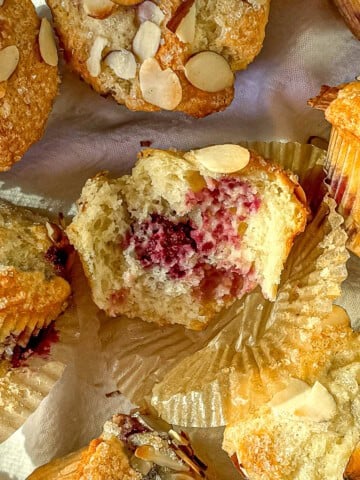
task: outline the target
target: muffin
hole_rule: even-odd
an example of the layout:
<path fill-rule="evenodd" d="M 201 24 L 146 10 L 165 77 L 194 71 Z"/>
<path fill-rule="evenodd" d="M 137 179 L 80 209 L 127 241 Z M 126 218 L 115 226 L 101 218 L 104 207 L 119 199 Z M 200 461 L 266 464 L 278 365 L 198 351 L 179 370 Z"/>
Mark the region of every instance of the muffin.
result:
<path fill-rule="evenodd" d="M 57 52 L 55 42 L 49 22 L 45 19 L 39 20 L 31 0 L 6 0 L 0 3 L 0 154 L 0 171 L 8 170 L 15 162 L 19 161 L 32 144 L 39 140 L 43 135 L 47 119 L 51 111 L 53 102 L 58 92 L 58 85 Z"/>
<path fill-rule="evenodd" d="M 306 196 L 295 178 L 274 164 L 268 163 L 257 154 L 237 145 L 218 145 L 188 152 L 146 149 L 141 152 L 131 175 L 112 180 L 104 172 L 87 181 L 78 202 L 78 211 L 67 231 L 70 240 L 79 253 L 92 290 L 94 302 L 110 316 L 123 314 L 164 325 L 177 323 L 196 330 L 203 329 L 219 311 L 259 285 L 265 297 L 274 301 L 283 266 L 296 235 L 304 230 L 307 220 Z"/>
<path fill-rule="evenodd" d="M 153 111 L 161 109 L 181 111 L 198 118 L 226 108 L 232 101 L 234 94 L 234 72 L 246 68 L 259 52 L 263 43 L 269 12 L 270 0 L 252 0 L 247 3 L 235 0 L 207 1 L 191 0 L 130 1 L 90 0 L 46 0 L 53 13 L 56 28 L 68 62 L 73 70 L 102 95 L 110 95 L 119 103 L 132 110 Z"/>
<path fill-rule="evenodd" d="M 139 480 L 143 479 L 172 480 L 188 480 L 206 478 L 206 466 L 196 457 L 186 434 L 182 432 L 178 433 L 166 424 L 164 431 L 161 427 L 164 423 L 147 416 L 138 414 L 128 415 L 120 414 L 113 416 L 112 420 L 105 423 L 101 437 L 92 441 L 89 446 L 64 458 L 55 460 L 49 464 L 39 468 L 29 476 L 27 480 L 50 480 L 70 478 L 74 480 Z"/>
<path fill-rule="evenodd" d="M 326 165 L 330 193 L 338 203 L 338 209 L 345 220 L 345 228 L 349 237 L 347 247 L 360 257 L 360 196 L 359 192 L 360 170 L 360 82 L 353 82 L 336 87 L 323 86 L 318 96 L 309 100 L 309 104 L 315 108 L 325 111 L 325 117 L 332 125 Z"/>
<path fill-rule="evenodd" d="M 65 310 L 71 291 L 68 281 L 64 278 L 71 259 L 72 249 L 61 230 L 57 225 L 49 223 L 46 218 L 30 211 L 0 200 L 0 351 L 0 360 L 8 360 L 15 366 L 31 340 L 39 335 Z"/>

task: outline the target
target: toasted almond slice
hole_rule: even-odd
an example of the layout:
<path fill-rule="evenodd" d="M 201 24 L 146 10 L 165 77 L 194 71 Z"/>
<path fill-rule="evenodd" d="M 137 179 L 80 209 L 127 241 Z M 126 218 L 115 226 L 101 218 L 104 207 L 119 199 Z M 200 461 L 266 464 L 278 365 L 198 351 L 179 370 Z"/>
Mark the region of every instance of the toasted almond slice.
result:
<path fill-rule="evenodd" d="M 146 21 L 141 24 L 134 38 L 133 43 L 133 51 L 139 58 L 142 62 L 149 58 L 154 57 L 158 49 L 160 44 L 161 34 L 161 30 L 158 25 L 150 21 Z"/>
<path fill-rule="evenodd" d="M 109 16 L 112 12 L 115 7 L 115 3 L 110 0 L 83 0 L 83 7 L 86 14 L 91 17 L 99 19 L 103 19 Z"/>
<path fill-rule="evenodd" d="M 176 30 L 176 34 L 179 39 L 184 43 L 192 43 L 195 37 L 196 15 L 196 4 L 194 3 L 185 17 L 181 21 L 177 29 Z"/>
<path fill-rule="evenodd" d="M 5 49 L 0 50 L 0 82 L 8 80 L 14 72 L 17 67 L 19 60 L 20 54 L 19 56 L 19 51 L 17 47 L 13 45 L 14 46 L 10 46 L 3 48 Z"/>
<path fill-rule="evenodd" d="M 105 59 L 105 63 L 110 67 L 119 78 L 127 80 L 135 78 L 136 74 L 137 66 L 136 61 L 134 55 L 129 50 L 122 49 L 109 53 Z"/>
<path fill-rule="evenodd" d="M 175 33 L 179 25 L 182 20 L 188 13 L 193 4 L 194 4 L 195 0 L 183 0 L 180 4 L 167 24 L 167 28 L 172 32 Z"/>
<path fill-rule="evenodd" d="M 190 83 L 201 90 L 208 92 L 217 92 L 232 86 L 234 82 L 234 76 L 228 63 L 225 58 L 215 52 L 205 51 L 195 55 L 185 64 L 185 73 L 186 77 Z"/>
<path fill-rule="evenodd" d="M 224 174 L 234 173 L 241 170 L 246 167 L 250 159 L 250 151 L 240 145 L 225 144 L 223 145 L 218 145 L 204 148 L 192 151 L 185 155 L 185 158 L 190 158 L 192 157 L 205 168 L 211 172 L 215 173 Z"/>
<path fill-rule="evenodd" d="M 5 0 L 0 0 L 0 7 L 3 6 Z"/>
<path fill-rule="evenodd" d="M 42 18 L 41 23 L 39 35 L 39 46 L 42 59 L 49 65 L 54 67 L 58 65 L 58 54 L 53 31 L 52 27 L 49 22 L 46 18 Z"/>
<path fill-rule="evenodd" d="M 182 89 L 180 81 L 177 75 L 169 68 L 162 70 L 157 60 L 153 58 L 149 58 L 140 66 L 139 77 L 140 87 L 144 100 L 165 110 L 173 110 L 178 106 L 182 99 Z"/>
<path fill-rule="evenodd" d="M 130 460 L 130 464 L 132 467 L 134 469 L 140 473 L 145 476 L 149 473 L 153 465 L 153 462 L 150 462 L 137 457 L 133 455 Z"/>
<path fill-rule="evenodd" d="M 126 6 L 130 6 L 135 5 L 141 3 L 142 0 L 113 0 L 113 2 L 119 5 Z"/>
<path fill-rule="evenodd" d="M 105 37 L 99 36 L 95 38 L 95 39 L 93 44 L 91 48 L 89 57 L 86 63 L 89 72 L 91 76 L 96 77 L 100 76 L 101 70 L 101 65 L 102 53 L 104 49 L 108 44 L 108 40 Z"/>
<path fill-rule="evenodd" d="M 140 23 L 144 23 L 146 21 L 150 21 L 160 26 L 165 17 L 164 13 L 162 11 L 156 4 L 151 1 L 147 0 L 140 4 L 137 10 L 137 16 Z"/>
<path fill-rule="evenodd" d="M 149 445 L 143 445 L 136 448 L 135 456 L 140 459 L 150 462 L 152 462 L 160 466 L 164 467 L 180 472 L 184 472 L 189 471 L 189 468 L 181 462 L 173 459 L 169 456 L 157 450 L 153 447 Z"/>

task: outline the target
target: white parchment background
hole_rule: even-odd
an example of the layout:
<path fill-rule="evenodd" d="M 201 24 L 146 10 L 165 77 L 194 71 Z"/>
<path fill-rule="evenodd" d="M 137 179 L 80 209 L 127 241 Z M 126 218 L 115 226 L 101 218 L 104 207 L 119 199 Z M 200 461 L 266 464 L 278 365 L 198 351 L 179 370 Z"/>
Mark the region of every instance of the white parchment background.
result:
<path fill-rule="evenodd" d="M 133 113 L 97 95 L 70 73 L 64 71 L 61 94 L 57 100 L 44 138 L 27 153 L 23 160 L 8 173 L 0 174 L 0 195 L 15 202 L 70 213 L 85 180 L 100 170 L 108 169 L 115 174 L 121 174 L 130 169 L 142 140 L 152 140 L 152 146 L 161 148 L 176 147 L 185 149 L 210 143 L 236 142 L 242 139 L 306 141 L 310 135 L 328 136 L 329 130 L 322 113 L 311 110 L 306 104 L 306 100 L 317 93 L 322 83 L 333 85 L 354 79 L 360 72 L 360 44 L 347 29 L 334 7 L 326 0 L 272 0 L 271 14 L 263 51 L 247 71 L 238 74 L 235 101 L 226 111 L 198 121 L 175 113 Z M 94 353 L 98 348 L 96 334 L 99 321 L 95 318 L 83 318 L 82 323 L 82 335 L 74 363 L 66 369 L 65 374 L 48 397 L 20 430 L 0 446 L 0 479 L 23 480 L 38 465 L 57 455 L 62 455 L 85 444 L 90 438 L 98 434 L 105 419 L 115 411 L 129 408 L 128 402 L 121 397 L 106 398 L 105 393 L 112 391 L 112 383 L 106 375 L 104 360 Z M 350 277 L 345 284 L 341 303 L 347 307 L 353 322 L 360 322 L 359 292 L 360 262 L 352 256 L 349 262 Z M 43 0 L 33 0 L 43 14 Z"/>

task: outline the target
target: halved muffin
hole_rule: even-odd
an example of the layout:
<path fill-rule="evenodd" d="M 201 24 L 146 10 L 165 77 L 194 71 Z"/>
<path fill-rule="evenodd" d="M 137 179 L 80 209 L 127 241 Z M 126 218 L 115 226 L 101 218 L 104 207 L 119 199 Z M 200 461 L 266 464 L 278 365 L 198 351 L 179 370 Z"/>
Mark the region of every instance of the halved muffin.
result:
<path fill-rule="evenodd" d="M 257 154 L 237 145 L 221 145 L 188 152 L 153 150 L 142 151 L 131 175 L 113 180 L 103 173 L 87 181 L 78 204 L 79 210 L 66 232 L 79 253 L 90 283 L 95 304 L 112 316 L 122 314 L 161 324 L 178 323 L 195 330 L 204 328 L 216 313 L 259 285 L 265 297 L 274 300 L 284 263 L 290 250 L 295 236 L 305 228 L 307 216 L 304 193 L 295 178 L 273 164 L 268 163 Z"/>
<path fill-rule="evenodd" d="M 69 283 L 64 277 L 65 270 L 71 257 L 71 249 L 58 226 L 49 223 L 46 218 L 23 208 L 15 206 L 0 199 L 0 359 L 7 359 L 11 360 L 16 348 L 26 348 L 31 338 L 36 336 L 61 314 L 66 307 L 71 291 Z"/>

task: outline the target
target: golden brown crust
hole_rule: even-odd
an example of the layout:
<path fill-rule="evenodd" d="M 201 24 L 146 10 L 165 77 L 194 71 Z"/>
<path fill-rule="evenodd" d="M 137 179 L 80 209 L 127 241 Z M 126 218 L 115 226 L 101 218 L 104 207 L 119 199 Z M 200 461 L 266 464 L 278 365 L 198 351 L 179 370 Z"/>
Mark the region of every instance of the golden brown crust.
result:
<path fill-rule="evenodd" d="M 82 454 L 82 458 L 77 470 L 77 475 L 76 480 L 139 480 L 143 477 L 131 468 L 128 455 L 125 451 L 123 443 L 114 436 L 109 439 L 96 439 L 91 442 L 88 449 Z"/>
<path fill-rule="evenodd" d="M 0 170 L 8 170 L 14 162 L 19 161 L 29 147 L 43 136 L 46 121 L 51 110 L 53 101 L 58 91 L 58 78 L 57 67 L 52 67 L 46 64 L 41 58 L 38 43 L 38 36 L 40 23 L 31 0 L 6 0 L 0 10 L 0 50 L 11 45 L 17 46 L 20 54 L 19 63 L 15 71 L 7 81 L 0 83 Z"/>
<path fill-rule="evenodd" d="M 48 235 L 45 218 L 30 211 L 0 200 L 0 346 L 0 358 L 6 345 L 12 348 L 16 344 L 25 348 L 32 334 L 36 334 L 55 320 L 66 307 L 68 298 L 71 292 L 69 283 L 63 278 L 57 275 L 54 265 L 46 259 L 47 252 L 51 249 L 53 244 Z"/>
<path fill-rule="evenodd" d="M 229 5 L 227 11 L 225 6 L 223 14 L 225 24 L 222 33 L 213 38 L 213 32 L 208 32 L 208 38 L 204 39 L 206 47 L 199 48 L 195 51 L 187 44 L 182 43 L 175 34 L 166 27 L 167 23 L 173 17 L 182 0 L 162 0 L 159 4 L 166 17 L 162 25 L 162 43 L 156 55 L 158 61 L 162 69 L 171 68 L 177 75 L 181 83 L 183 95 L 182 102 L 174 109 L 196 117 L 203 117 L 214 112 L 224 110 L 232 101 L 234 94 L 234 88 L 230 87 L 215 93 L 205 92 L 191 85 L 184 75 L 184 65 L 191 55 L 202 50 L 213 50 L 221 53 L 226 57 L 233 71 L 244 69 L 255 57 L 261 49 L 265 33 L 265 28 L 268 18 L 270 2 L 267 0 L 264 5 L 256 7 L 247 2 L 236 2 L 237 14 L 234 15 Z M 157 111 L 161 109 L 145 101 L 141 93 L 138 78 L 131 82 L 122 80 L 122 88 L 120 92 L 113 86 L 114 81 L 105 80 L 103 76 L 93 77 L 89 74 L 86 64 L 89 55 L 91 44 L 87 35 L 87 18 L 83 11 L 80 3 L 76 9 L 70 4 L 64 8 L 59 0 L 47 0 L 52 11 L 57 31 L 65 52 L 65 56 L 72 69 L 76 72 L 100 94 L 113 96 L 118 103 L 124 103 L 130 110 L 151 111 Z M 123 15 L 130 10 L 118 4 L 112 12 L 112 18 Z M 82 31 L 72 23 L 73 15 L 84 15 L 84 20 L 81 25 Z M 135 16 L 130 22 L 135 33 L 137 27 Z M 122 47 L 131 50 L 131 43 Z M 102 36 L 106 35 L 106 30 L 101 28 Z M 203 15 L 209 15 L 204 6 Z M 96 22 L 105 22 L 99 18 Z M 108 52 L 105 47 L 104 55 Z M 111 24 L 109 19 L 109 29 Z"/>
<path fill-rule="evenodd" d="M 252 480 L 274 480 L 314 478 L 340 478 L 342 465 L 345 466 L 359 437 L 357 415 L 356 393 L 350 394 L 350 386 L 354 374 L 348 373 L 349 377 L 336 377 L 337 372 L 351 372 L 351 368 L 358 364 L 359 336 L 351 329 L 349 319 L 341 308 L 334 306 L 333 312 L 318 329 L 304 330 L 303 337 L 296 342 L 292 338 L 292 344 L 299 346 L 278 358 L 276 369 L 284 379 L 288 378 L 299 379 L 312 386 L 317 380 L 335 395 L 338 412 L 329 422 L 317 423 L 303 417 L 286 418 L 271 414 L 267 402 L 272 398 L 265 394 L 262 405 L 249 405 L 249 415 L 239 415 L 237 421 L 227 426 L 225 432 L 224 449 L 240 463 Z M 322 455 L 329 459 L 333 453 L 337 463 L 336 451 L 339 455 L 339 463 L 329 477 L 321 476 L 325 465 L 320 465 Z M 269 378 L 268 386 L 274 389 L 277 384 L 271 385 L 271 368 L 261 370 L 261 378 Z M 314 442 L 313 452 L 301 452 L 301 444 Z M 353 472 L 356 461 L 355 456 L 349 464 L 349 471 Z M 293 427 L 295 432 L 291 439 L 287 436 Z M 314 466 L 317 474 L 310 475 Z M 300 472 L 300 465 L 308 476 Z M 352 428 L 356 433 L 349 433 Z M 345 438 L 348 432 L 350 437 Z"/>
<path fill-rule="evenodd" d="M 0 270 L 0 296 L 1 300 L 0 309 L 0 344 L 6 340 L 10 335 L 16 337 L 20 336 L 17 342 L 21 346 L 25 347 L 33 333 L 47 327 L 53 320 L 57 318 L 67 305 L 66 301 L 70 294 L 70 287 L 66 280 L 60 277 L 55 277 L 47 280 L 42 272 L 23 272 L 11 267 Z"/>

